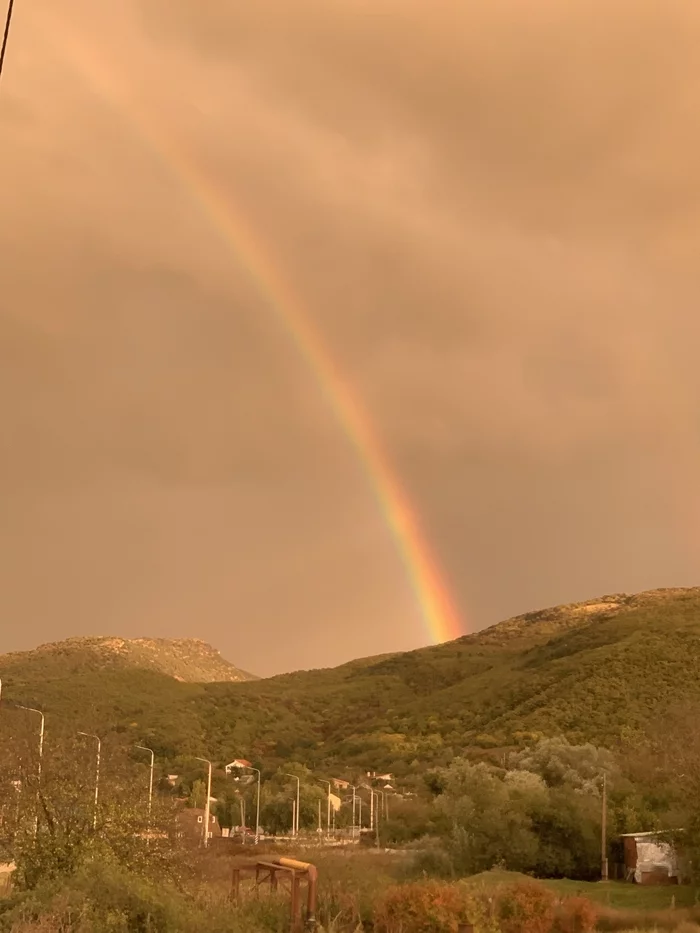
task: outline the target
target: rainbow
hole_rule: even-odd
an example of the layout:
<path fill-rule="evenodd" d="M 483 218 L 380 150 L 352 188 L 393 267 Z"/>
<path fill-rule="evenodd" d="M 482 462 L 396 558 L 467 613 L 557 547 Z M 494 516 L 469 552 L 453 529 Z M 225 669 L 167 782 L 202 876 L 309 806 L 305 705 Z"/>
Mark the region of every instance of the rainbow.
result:
<path fill-rule="evenodd" d="M 458 614 L 414 512 L 388 457 L 362 405 L 338 367 L 322 337 L 277 263 L 272 261 L 241 213 L 186 154 L 172 143 L 165 132 L 156 130 L 157 122 L 153 113 L 139 113 L 131 102 L 127 103 L 101 57 L 58 17 L 52 17 L 51 35 L 54 43 L 59 37 L 60 49 L 68 51 L 67 62 L 79 70 L 93 88 L 136 128 L 142 140 L 158 158 L 235 255 L 282 326 L 309 369 L 353 448 L 392 535 L 418 602 L 428 634 L 435 644 L 460 637 L 464 632 Z"/>

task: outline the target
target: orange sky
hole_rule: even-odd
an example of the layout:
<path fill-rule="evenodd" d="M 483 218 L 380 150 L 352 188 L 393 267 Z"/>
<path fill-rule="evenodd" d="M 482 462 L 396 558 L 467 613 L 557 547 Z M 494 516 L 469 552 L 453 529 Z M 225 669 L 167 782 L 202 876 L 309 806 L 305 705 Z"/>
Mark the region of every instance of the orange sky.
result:
<path fill-rule="evenodd" d="M 243 207 L 251 226 L 284 269 L 361 396 L 410 495 L 466 622 L 478 628 L 516 612 L 614 591 L 698 583 L 700 428 L 698 211 L 700 188 L 700 10 L 695 2 L 454 0 L 266 0 L 234 4 L 218 0 L 61 0 L 18 0 L 0 96 L 0 481 L 0 595 L 5 651 L 80 633 L 203 637 L 243 667 L 265 673 L 424 644 L 429 639 L 387 530 L 347 442 L 301 361 L 246 274 L 129 119 L 129 101 L 146 113 Z M 89 47 L 126 106 L 114 107 L 74 53 Z"/>

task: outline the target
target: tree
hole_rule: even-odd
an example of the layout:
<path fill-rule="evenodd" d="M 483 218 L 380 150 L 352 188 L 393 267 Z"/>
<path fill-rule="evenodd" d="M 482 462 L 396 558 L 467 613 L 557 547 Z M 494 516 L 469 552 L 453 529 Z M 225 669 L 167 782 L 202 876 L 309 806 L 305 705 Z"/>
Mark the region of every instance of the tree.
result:
<path fill-rule="evenodd" d="M 73 731 L 60 733 L 47 731 L 40 771 L 35 730 L 27 728 L 21 716 L 6 714 L 0 727 L 2 769 L 0 773 L 0 810 L 12 816 L 5 825 L 5 842 L 17 865 L 17 880 L 20 886 L 31 888 L 40 880 L 72 873 L 85 861 L 98 858 L 105 862 L 115 862 L 140 871 L 153 868 L 169 872 L 175 866 L 172 856 L 175 844 L 173 801 L 159 797 L 154 800 L 149 820 L 147 768 L 131 759 L 126 749 L 110 738 L 103 741 L 98 806 L 95 806 L 95 756 Z"/>
<path fill-rule="evenodd" d="M 513 755 L 509 763 L 512 768 L 540 775 L 549 787 L 557 787 L 568 786 L 582 792 L 599 795 L 601 776 L 604 772 L 610 775 L 619 771 L 614 756 L 609 751 L 590 744 L 578 745 L 572 744 L 564 737 L 543 738 L 533 746 L 524 749 Z"/>
<path fill-rule="evenodd" d="M 187 805 L 188 807 L 193 808 L 204 809 L 206 805 L 207 789 L 207 785 L 202 779 L 196 779 L 193 784 L 191 792 L 188 798 Z"/>
<path fill-rule="evenodd" d="M 446 783 L 445 791 L 438 800 L 438 805 L 449 819 L 452 827 L 447 847 L 456 870 L 461 873 L 474 873 L 492 868 L 495 864 L 502 863 L 512 870 L 527 870 L 537 857 L 537 840 L 532 830 L 525 799 L 520 788 L 512 790 L 486 763 L 474 764 L 459 758 L 445 773 Z"/>

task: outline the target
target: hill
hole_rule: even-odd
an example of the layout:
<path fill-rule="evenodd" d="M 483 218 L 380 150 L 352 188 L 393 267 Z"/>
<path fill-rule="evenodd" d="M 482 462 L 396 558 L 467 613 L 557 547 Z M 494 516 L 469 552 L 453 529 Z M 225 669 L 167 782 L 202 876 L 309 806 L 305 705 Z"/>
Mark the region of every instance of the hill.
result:
<path fill-rule="evenodd" d="M 159 672 L 180 681 L 193 683 L 226 682 L 241 682 L 257 679 L 252 675 L 237 668 L 210 645 L 198 639 L 151 639 L 147 638 L 129 639 L 114 637 L 76 637 L 59 642 L 42 645 L 32 651 L 0 655 L 0 669 L 11 672 L 24 670 L 38 666 L 42 668 L 58 665 L 75 671 L 84 667 L 104 669 L 126 667 Z"/>
<path fill-rule="evenodd" d="M 123 733 L 126 740 L 150 745 L 163 757 L 206 753 L 219 761 L 241 755 L 271 765 L 293 758 L 324 770 L 380 769 L 406 774 L 468 750 L 506 748 L 540 734 L 564 734 L 574 741 L 592 741 L 613 746 L 632 730 L 641 729 L 668 704 L 687 697 L 700 698 L 700 588 L 657 590 L 635 595 L 619 594 L 522 615 L 482 631 L 439 646 L 350 663 L 337 668 L 294 673 L 259 681 L 188 683 L 158 669 L 112 662 L 95 670 L 91 663 L 77 667 L 59 647 L 0 658 L 0 675 L 6 683 L 5 697 L 26 704 L 43 704 L 48 712 L 102 730 Z"/>

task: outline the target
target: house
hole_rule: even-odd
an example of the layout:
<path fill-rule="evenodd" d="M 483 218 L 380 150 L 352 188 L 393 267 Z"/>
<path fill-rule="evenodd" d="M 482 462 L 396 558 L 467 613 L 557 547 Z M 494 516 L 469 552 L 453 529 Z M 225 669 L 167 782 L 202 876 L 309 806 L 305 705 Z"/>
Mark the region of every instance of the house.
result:
<path fill-rule="evenodd" d="M 250 769 L 252 766 L 251 762 L 244 759 L 236 759 L 231 762 L 225 766 L 225 772 L 228 774 L 232 770 L 243 769 Z"/>
<path fill-rule="evenodd" d="M 206 812 L 204 808 L 185 808 L 178 815 L 178 826 L 180 834 L 196 842 L 204 839 L 204 823 Z M 209 816 L 209 826 L 208 835 L 210 839 L 221 836 L 222 832 L 216 816 L 210 813 Z"/>
<path fill-rule="evenodd" d="M 628 833 L 622 835 L 625 880 L 647 885 L 672 884 L 679 884 L 684 871 L 682 861 L 674 844 L 672 832 L 654 832 Z"/>
<path fill-rule="evenodd" d="M 350 782 L 342 779 L 333 779 L 332 783 L 337 789 L 342 790 L 346 790 L 350 788 Z"/>
<path fill-rule="evenodd" d="M 393 780 L 393 774 L 389 773 L 383 773 L 371 772 L 367 771 L 367 777 L 379 782 L 387 783 L 391 783 Z"/>
<path fill-rule="evenodd" d="M 168 774 L 167 777 L 168 784 L 173 787 L 177 784 L 180 776 L 177 774 Z"/>

